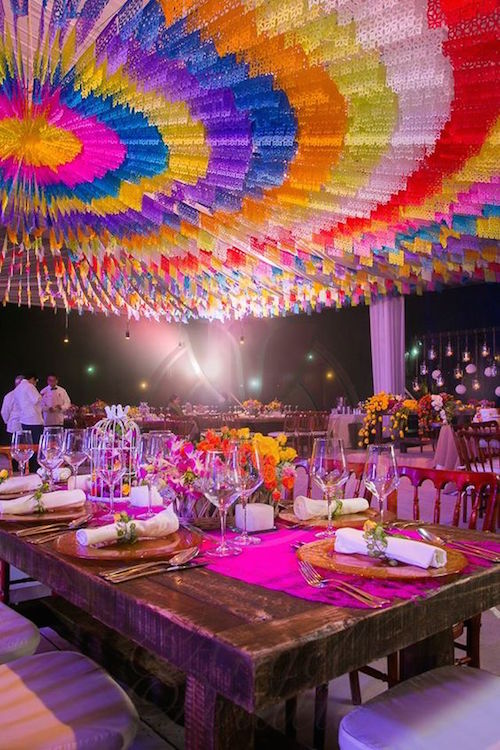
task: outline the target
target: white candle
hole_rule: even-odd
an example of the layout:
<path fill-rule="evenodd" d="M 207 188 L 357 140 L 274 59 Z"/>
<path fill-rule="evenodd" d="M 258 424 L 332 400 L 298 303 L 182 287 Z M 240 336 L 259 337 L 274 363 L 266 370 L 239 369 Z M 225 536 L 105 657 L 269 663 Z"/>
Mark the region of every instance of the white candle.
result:
<path fill-rule="evenodd" d="M 249 503 L 247 506 L 246 525 L 247 531 L 251 532 L 256 531 L 263 531 L 274 527 L 274 506 L 262 503 Z M 237 504 L 235 508 L 235 517 L 236 525 L 240 530 L 244 530 L 244 509 L 241 504 Z"/>

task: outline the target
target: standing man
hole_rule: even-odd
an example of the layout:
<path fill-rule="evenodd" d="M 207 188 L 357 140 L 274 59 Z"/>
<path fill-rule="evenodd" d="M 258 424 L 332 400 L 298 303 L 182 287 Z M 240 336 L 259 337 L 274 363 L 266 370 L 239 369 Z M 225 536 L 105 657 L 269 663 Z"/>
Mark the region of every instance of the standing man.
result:
<path fill-rule="evenodd" d="M 15 377 L 14 385 L 14 389 L 8 392 L 4 397 L 1 408 L 1 416 L 6 425 L 6 430 L 10 436 L 15 432 L 21 430 L 21 422 L 20 417 L 14 397 L 15 389 L 24 378 L 23 374 Z"/>
<path fill-rule="evenodd" d="M 21 423 L 22 430 L 30 430 L 32 436 L 33 444 L 37 446 L 43 430 L 43 421 L 41 405 L 42 396 L 36 388 L 37 378 L 33 373 L 28 373 L 25 377 L 14 390 L 14 399 Z M 38 465 L 35 455 L 30 459 L 29 466 L 30 472 L 34 474 Z"/>
<path fill-rule="evenodd" d="M 58 377 L 51 373 L 47 378 L 47 386 L 41 390 L 42 402 L 42 410 L 45 426 L 63 426 L 65 413 L 71 407 L 71 402 L 66 390 L 62 387 L 58 385 Z"/>

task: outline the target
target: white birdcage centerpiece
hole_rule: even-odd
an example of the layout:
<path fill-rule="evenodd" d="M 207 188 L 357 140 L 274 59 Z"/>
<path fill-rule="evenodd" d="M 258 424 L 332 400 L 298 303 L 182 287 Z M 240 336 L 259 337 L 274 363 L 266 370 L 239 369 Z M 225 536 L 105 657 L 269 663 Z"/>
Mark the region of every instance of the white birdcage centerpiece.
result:
<path fill-rule="evenodd" d="M 94 500 L 105 501 L 110 497 L 111 491 L 110 486 L 100 474 L 99 467 L 99 455 L 112 452 L 120 463 L 122 468 L 114 485 L 114 499 L 123 499 L 127 498 L 133 481 L 135 477 L 137 452 L 140 441 L 140 427 L 128 416 L 129 406 L 114 405 L 106 407 L 106 417 L 95 424 L 91 431 L 90 452 L 91 484 L 91 495 Z"/>

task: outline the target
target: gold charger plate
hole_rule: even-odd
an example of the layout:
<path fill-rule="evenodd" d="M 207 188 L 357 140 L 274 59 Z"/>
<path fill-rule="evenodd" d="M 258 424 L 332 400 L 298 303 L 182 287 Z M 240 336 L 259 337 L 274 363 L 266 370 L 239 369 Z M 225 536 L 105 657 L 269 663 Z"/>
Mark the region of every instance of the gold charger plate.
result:
<path fill-rule="evenodd" d="M 66 509 L 58 509 L 41 513 L 19 514 L 14 514 L 0 513 L 0 522 L 14 523 L 35 522 L 45 523 L 55 521 L 71 521 L 85 515 L 92 514 L 96 507 L 91 503 L 87 501 L 82 506 Z"/>
<path fill-rule="evenodd" d="M 443 567 L 426 569 L 401 563 L 393 567 L 382 563 L 365 555 L 337 553 L 333 550 L 334 539 L 325 539 L 303 545 L 297 551 L 297 556 L 301 559 L 309 562 L 316 567 L 342 573 L 347 573 L 368 578 L 373 578 L 403 580 L 416 580 L 447 576 L 461 572 L 468 564 L 467 558 L 459 552 L 446 546 L 447 564 Z"/>
<path fill-rule="evenodd" d="M 133 544 L 116 544 L 105 546 L 83 546 L 77 543 L 76 532 L 65 533 L 58 537 L 53 544 L 54 548 L 62 554 L 71 557 L 104 562 L 109 561 L 123 561 L 146 560 L 165 559 L 189 547 L 200 546 L 202 542 L 202 536 L 183 528 L 179 528 L 177 532 L 160 539 L 142 539 Z"/>
<path fill-rule="evenodd" d="M 362 528 L 364 524 L 367 520 L 380 521 L 380 512 L 374 509 L 369 508 L 365 511 L 353 514 L 347 514 L 332 518 L 334 528 L 348 527 L 355 528 Z M 293 525 L 298 524 L 305 526 L 309 526 L 326 528 L 329 521 L 325 518 L 318 517 L 303 521 L 296 516 L 292 511 L 280 511 L 278 518 L 285 522 Z M 384 511 L 384 522 L 391 522 L 396 519 L 396 515 L 390 511 Z"/>

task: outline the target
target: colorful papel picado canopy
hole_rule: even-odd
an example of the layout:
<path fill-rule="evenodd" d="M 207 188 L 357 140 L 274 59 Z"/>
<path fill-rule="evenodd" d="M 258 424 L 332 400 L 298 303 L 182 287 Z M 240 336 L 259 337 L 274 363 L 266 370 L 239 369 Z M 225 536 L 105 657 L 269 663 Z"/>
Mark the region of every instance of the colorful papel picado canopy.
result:
<path fill-rule="evenodd" d="M 368 302 L 381 295 L 419 292 L 467 282 L 500 280 L 499 229 L 499 5 L 493 0 L 21 0 L 0 0 L 0 297 L 4 303 L 35 304 L 172 320 L 279 315 Z"/>

